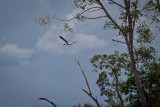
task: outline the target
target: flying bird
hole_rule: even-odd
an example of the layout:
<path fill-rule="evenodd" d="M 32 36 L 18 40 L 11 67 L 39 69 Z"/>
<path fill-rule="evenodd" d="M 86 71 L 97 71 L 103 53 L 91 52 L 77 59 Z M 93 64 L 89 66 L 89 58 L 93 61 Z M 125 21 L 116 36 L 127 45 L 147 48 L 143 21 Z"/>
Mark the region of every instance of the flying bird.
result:
<path fill-rule="evenodd" d="M 64 45 L 74 45 L 72 44 L 77 42 L 69 42 L 61 36 L 59 36 L 61 40 L 63 40 L 65 42 Z"/>

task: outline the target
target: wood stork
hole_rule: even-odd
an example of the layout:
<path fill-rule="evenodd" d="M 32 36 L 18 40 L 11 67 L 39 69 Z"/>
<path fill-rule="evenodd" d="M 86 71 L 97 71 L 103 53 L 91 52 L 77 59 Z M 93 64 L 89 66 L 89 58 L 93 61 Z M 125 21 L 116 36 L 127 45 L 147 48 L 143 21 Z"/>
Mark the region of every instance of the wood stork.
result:
<path fill-rule="evenodd" d="M 69 42 L 61 36 L 59 36 L 61 40 L 63 40 L 65 42 L 64 45 L 74 45 L 72 44 L 77 42 Z"/>

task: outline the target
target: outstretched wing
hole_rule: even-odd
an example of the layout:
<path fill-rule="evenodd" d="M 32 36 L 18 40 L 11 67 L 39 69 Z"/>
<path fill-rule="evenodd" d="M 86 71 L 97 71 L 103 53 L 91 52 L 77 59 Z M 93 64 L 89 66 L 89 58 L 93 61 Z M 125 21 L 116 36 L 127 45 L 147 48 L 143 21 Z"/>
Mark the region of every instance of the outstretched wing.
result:
<path fill-rule="evenodd" d="M 68 43 L 68 41 L 61 36 L 59 36 L 61 40 L 62 39 L 64 42 Z"/>

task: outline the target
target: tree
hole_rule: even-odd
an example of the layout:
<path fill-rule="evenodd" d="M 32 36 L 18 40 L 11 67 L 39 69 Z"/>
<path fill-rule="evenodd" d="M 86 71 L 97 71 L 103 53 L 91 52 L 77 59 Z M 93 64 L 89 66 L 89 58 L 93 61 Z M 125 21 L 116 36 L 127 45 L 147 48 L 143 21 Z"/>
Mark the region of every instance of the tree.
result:
<path fill-rule="evenodd" d="M 111 55 L 105 55 L 107 54 L 101 55 L 95 55 L 95 56 L 91 58 L 91 62 L 93 65 L 95 69 L 92 71 L 96 72 L 100 72 L 97 81 L 97 83 L 101 90 L 101 95 L 105 95 L 109 99 L 105 100 L 110 106 L 117 107 L 124 107 L 123 102 L 127 103 L 129 107 L 140 107 L 142 106 L 135 82 L 132 70 L 129 59 L 128 54 L 126 53 L 119 54 L 119 52 L 115 50 L 115 53 Z M 145 94 L 150 96 L 148 100 L 151 102 L 146 106 L 158 107 L 160 103 L 159 99 L 160 97 L 160 84 L 159 86 L 160 78 L 160 58 L 157 58 L 157 56 L 155 50 L 152 46 L 147 46 L 145 47 L 141 46 L 136 50 L 138 50 L 136 54 L 137 56 L 138 54 L 137 65 L 137 69 L 143 85 L 144 85 Z M 118 75 L 116 77 L 115 73 L 116 74 Z"/>
<path fill-rule="evenodd" d="M 123 37 L 125 42 L 114 40 L 114 41 L 122 43 L 126 45 L 127 47 L 128 53 L 127 53 L 129 60 L 130 70 L 136 86 L 137 91 L 140 97 L 140 101 L 141 101 L 144 107 L 148 106 L 152 104 L 151 97 L 145 89 L 145 83 L 143 83 L 143 78 L 142 78 L 140 73 L 139 72 L 139 66 L 143 67 L 144 66 L 140 64 L 143 62 L 136 62 L 141 60 L 137 59 L 141 57 L 140 54 L 144 54 L 145 53 L 140 51 L 144 51 L 149 50 L 152 52 L 153 51 L 151 47 L 149 48 L 144 47 L 146 46 L 142 46 L 138 47 L 135 43 L 142 43 L 146 41 L 146 40 L 151 37 L 148 35 L 152 35 L 152 33 L 149 24 L 156 25 L 156 27 L 159 27 L 160 20 L 159 16 L 160 12 L 160 7 L 159 0 L 146 0 L 142 2 L 143 1 L 137 0 L 125 0 L 121 1 L 109 0 L 108 1 L 111 5 L 115 5 L 120 8 L 119 15 L 118 19 L 114 19 L 113 17 L 105 6 L 105 4 L 104 0 L 74 0 L 74 1 L 76 8 L 80 10 L 80 12 L 76 14 L 76 16 L 68 20 L 63 20 L 56 17 L 55 15 L 51 16 L 50 15 L 44 18 L 39 18 L 39 22 L 42 24 L 47 24 L 53 18 L 61 21 L 65 21 L 65 25 L 64 26 L 65 30 L 73 31 L 73 29 L 68 26 L 68 23 L 73 20 L 76 19 L 80 21 L 82 21 L 90 19 L 97 19 L 106 18 L 107 21 L 104 24 L 104 28 L 110 28 L 114 29 L 118 31 L 120 36 Z M 86 13 L 90 12 L 94 12 L 93 13 L 96 11 L 103 11 L 105 15 L 93 17 L 87 17 Z M 117 75 L 119 70 L 115 70 L 116 72 L 112 69 L 114 75 L 113 76 L 118 79 Z M 141 41 L 139 42 L 134 39 L 137 38 L 135 37 L 140 38 Z M 123 105 L 123 101 L 121 99 L 121 105 Z M 115 83 L 115 84 L 119 84 L 119 81 Z M 117 94 L 120 90 L 116 90 Z M 149 20 L 150 21 L 145 21 L 145 20 Z M 149 41 L 146 42 L 149 43 Z"/>

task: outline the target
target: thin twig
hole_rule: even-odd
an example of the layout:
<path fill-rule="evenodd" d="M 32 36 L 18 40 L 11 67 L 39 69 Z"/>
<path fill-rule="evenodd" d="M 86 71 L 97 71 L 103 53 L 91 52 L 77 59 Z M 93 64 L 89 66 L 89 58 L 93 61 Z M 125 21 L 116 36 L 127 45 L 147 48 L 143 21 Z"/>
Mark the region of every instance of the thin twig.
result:
<path fill-rule="evenodd" d="M 39 100 L 44 100 L 48 102 L 52 105 L 54 106 L 52 107 L 57 107 L 56 103 L 55 105 L 54 102 L 51 101 L 46 98 L 39 98 Z"/>

